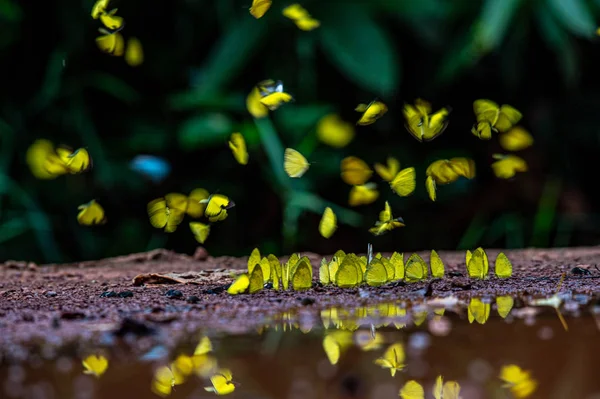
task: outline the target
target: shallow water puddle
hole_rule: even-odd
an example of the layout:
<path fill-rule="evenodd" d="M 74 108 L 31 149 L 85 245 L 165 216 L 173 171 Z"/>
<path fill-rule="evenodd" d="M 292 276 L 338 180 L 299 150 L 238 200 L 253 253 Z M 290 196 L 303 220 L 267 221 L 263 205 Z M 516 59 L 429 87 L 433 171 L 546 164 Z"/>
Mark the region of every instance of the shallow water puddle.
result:
<path fill-rule="evenodd" d="M 204 398 L 215 397 L 204 387 L 234 391 L 226 397 L 252 398 L 395 398 L 407 380 L 414 380 L 424 388 L 425 397 L 433 398 L 432 389 L 438 376 L 459 382 L 461 398 L 505 398 L 520 397 L 543 398 L 600 398 L 600 381 L 597 377 L 597 355 L 600 351 L 600 313 L 595 305 L 598 299 L 585 296 L 556 296 L 544 299 L 500 297 L 495 299 L 475 298 L 465 302 L 452 297 L 433 299 L 417 303 L 397 302 L 350 308 L 313 309 L 309 306 L 281 314 L 257 331 L 238 335 L 222 335 L 217 331 L 192 332 L 186 342 L 165 342 L 165 346 L 149 346 L 139 355 L 128 350 L 127 340 L 140 338 L 106 339 L 106 346 L 92 348 L 83 346 L 71 349 L 78 357 L 63 355 L 57 358 L 43 352 L 22 364 L 3 363 L 0 372 L 2 398 Z M 503 368 L 517 366 L 522 370 L 511 384 L 499 378 Z M 99 356 L 87 359 L 90 370 L 100 375 L 85 374 L 81 361 L 89 355 Z M 225 369 L 231 370 L 233 386 L 228 384 Z"/>

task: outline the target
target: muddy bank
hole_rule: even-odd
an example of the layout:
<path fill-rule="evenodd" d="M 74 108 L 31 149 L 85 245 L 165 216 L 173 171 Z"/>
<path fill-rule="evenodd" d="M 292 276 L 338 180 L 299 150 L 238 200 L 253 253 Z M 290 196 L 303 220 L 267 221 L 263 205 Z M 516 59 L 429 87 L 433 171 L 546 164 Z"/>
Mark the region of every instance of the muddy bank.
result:
<path fill-rule="evenodd" d="M 231 273 L 247 268 L 247 258 L 211 257 L 200 249 L 194 257 L 161 250 L 95 261 L 56 265 L 39 265 L 23 262 L 5 262 L 0 267 L 0 352 L 6 360 L 26 357 L 28 351 L 48 348 L 48 342 L 54 348 L 85 343 L 101 343 L 109 339 L 134 336 L 143 338 L 131 340 L 130 344 L 145 346 L 167 337 L 174 342 L 193 331 L 205 329 L 227 333 L 241 333 L 256 329 L 281 312 L 296 309 L 307 317 L 318 317 L 319 310 L 332 306 L 357 306 L 371 303 L 404 299 L 418 301 L 431 297 L 452 295 L 462 299 L 509 294 L 518 297 L 552 295 L 555 291 L 562 273 L 567 273 L 561 291 L 585 294 L 599 293 L 600 271 L 596 268 L 600 263 L 600 247 L 544 250 L 527 250 L 505 251 L 514 265 L 513 277 L 505 280 L 489 279 L 481 282 L 466 278 L 464 252 L 439 252 L 446 265 L 446 273 L 458 272 L 464 275 L 414 284 L 393 283 L 376 288 L 366 286 L 356 289 L 343 289 L 314 285 L 312 289 L 302 292 L 265 290 L 253 295 L 229 296 L 224 289 L 232 280 Z M 151 279 L 141 284 L 149 274 L 170 275 L 169 284 L 150 284 Z M 311 259 L 316 277 L 321 255 L 304 253 Z M 489 249 L 488 253 L 491 262 L 499 251 Z M 573 268 L 581 268 L 586 272 L 573 273 Z M 430 253 L 420 253 L 427 261 Z"/>

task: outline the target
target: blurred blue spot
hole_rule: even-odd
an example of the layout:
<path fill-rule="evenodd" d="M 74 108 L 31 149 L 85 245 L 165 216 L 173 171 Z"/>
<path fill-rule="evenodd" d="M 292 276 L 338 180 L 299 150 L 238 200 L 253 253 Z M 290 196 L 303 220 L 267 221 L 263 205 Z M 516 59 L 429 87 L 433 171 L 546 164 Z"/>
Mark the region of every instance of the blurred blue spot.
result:
<path fill-rule="evenodd" d="M 156 183 L 160 182 L 168 176 L 171 170 L 171 166 L 164 158 L 148 155 L 137 155 L 130 163 L 130 168 L 135 171 L 140 173 L 146 176 Z"/>

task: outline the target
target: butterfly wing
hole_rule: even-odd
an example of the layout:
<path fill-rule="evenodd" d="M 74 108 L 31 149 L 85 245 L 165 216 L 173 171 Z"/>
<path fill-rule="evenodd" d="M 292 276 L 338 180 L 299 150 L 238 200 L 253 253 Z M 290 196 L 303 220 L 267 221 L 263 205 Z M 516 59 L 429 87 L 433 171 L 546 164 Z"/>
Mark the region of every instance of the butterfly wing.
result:
<path fill-rule="evenodd" d="M 513 127 L 505 133 L 499 135 L 499 142 L 502 148 L 508 151 L 520 151 L 529 147 L 534 143 L 534 139 L 528 131 L 523 128 L 519 126 Z"/>
<path fill-rule="evenodd" d="M 521 112 L 509 105 L 504 104 L 500 107 L 499 114 L 498 118 L 494 126 L 498 131 L 502 132 L 506 132 L 515 125 L 521 120 L 522 116 Z"/>
<path fill-rule="evenodd" d="M 478 122 L 485 121 L 489 122 L 493 126 L 496 124 L 500 111 L 498 104 L 490 100 L 486 99 L 479 99 L 474 101 L 473 105 L 473 109 L 476 116 Z"/>
<path fill-rule="evenodd" d="M 240 294 L 246 292 L 246 291 L 249 287 L 250 281 L 248 274 L 244 273 L 237 276 L 237 277 L 227 290 L 228 293 L 232 295 Z"/>
<path fill-rule="evenodd" d="M 284 169 L 288 176 L 295 178 L 299 178 L 307 171 L 309 167 L 309 163 L 303 155 L 297 151 L 291 148 L 286 148 L 284 155 Z"/>
<path fill-rule="evenodd" d="M 251 295 L 262 290 L 264 282 L 263 272 L 260 264 L 256 264 L 253 269 L 250 275 L 249 280 L 249 285 L 248 290 Z"/>
<path fill-rule="evenodd" d="M 245 140 L 242 134 L 235 132 L 237 133 L 232 133 L 228 144 L 237 162 L 242 165 L 247 165 L 249 156 L 248 154 Z"/>
<path fill-rule="evenodd" d="M 355 185 L 361 185 L 367 182 L 372 175 L 373 171 L 369 168 L 368 164 L 359 158 L 354 156 L 350 156 L 345 158 L 341 161 L 341 177 L 344 182 L 348 184 Z"/>
<path fill-rule="evenodd" d="M 310 265 L 305 260 L 301 260 L 295 269 L 294 273 L 292 277 L 292 286 L 295 291 L 298 291 L 310 289 L 312 286 L 312 270 Z"/>
<path fill-rule="evenodd" d="M 436 196 L 436 184 L 434 178 L 431 176 L 427 176 L 426 181 L 426 190 L 428 194 L 430 199 L 433 201 L 435 201 L 437 197 Z"/>
<path fill-rule="evenodd" d="M 496 298 L 497 311 L 499 315 L 503 318 L 506 318 L 507 316 L 510 312 L 511 311 L 514 304 L 514 300 L 512 296 L 508 295 L 504 296 L 500 296 Z"/>
<path fill-rule="evenodd" d="M 399 396 L 403 399 L 424 399 L 424 389 L 419 383 L 414 380 L 410 380 L 404 384 L 404 386 L 400 389 Z"/>
<path fill-rule="evenodd" d="M 443 278 L 444 276 L 445 271 L 443 262 L 441 258 L 435 250 L 432 250 L 431 253 L 430 259 L 430 263 L 432 275 L 435 278 Z"/>
<path fill-rule="evenodd" d="M 204 243 L 208 237 L 210 232 L 210 225 L 204 223 L 196 222 L 190 222 L 189 225 L 192 232 L 195 238 L 199 243 L 204 244 Z"/>
<path fill-rule="evenodd" d="M 416 173 L 414 167 L 410 167 L 400 171 L 394 178 L 390 183 L 390 185 L 393 191 L 400 196 L 407 196 L 413 193 L 415 189 L 416 185 Z"/>
<path fill-rule="evenodd" d="M 257 19 L 258 19 L 264 16 L 264 14 L 268 11 L 272 4 L 272 0 L 253 0 L 252 6 L 250 7 L 249 11 L 252 16 Z"/>
<path fill-rule="evenodd" d="M 337 228 L 337 218 L 335 214 L 331 208 L 327 207 L 324 212 L 321 219 L 319 226 L 319 231 L 322 236 L 327 239 L 331 237 Z"/>
<path fill-rule="evenodd" d="M 367 267 L 365 276 L 368 285 L 373 286 L 379 286 L 387 282 L 387 272 L 385 267 L 382 262 L 378 259 L 374 259 L 368 267 Z"/>
<path fill-rule="evenodd" d="M 497 256 L 495 263 L 495 273 L 497 277 L 502 278 L 507 278 L 512 276 L 512 264 L 508 258 L 505 254 L 501 252 Z"/>

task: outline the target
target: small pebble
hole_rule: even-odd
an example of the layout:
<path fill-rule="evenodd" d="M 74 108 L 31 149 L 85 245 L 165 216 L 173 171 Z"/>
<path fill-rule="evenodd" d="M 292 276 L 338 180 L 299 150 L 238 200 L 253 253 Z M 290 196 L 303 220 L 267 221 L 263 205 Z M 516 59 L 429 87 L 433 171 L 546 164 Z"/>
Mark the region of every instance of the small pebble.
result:
<path fill-rule="evenodd" d="M 307 306 L 311 305 L 315 303 L 315 299 L 313 298 L 305 297 L 303 298 L 298 298 L 300 301 L 302 306 Z"/>
<path fill-rule="evenodd" d="M 267 289 L 272 289 L 273 287 L 273 286 L 272 282 L 267 282 L 269 283 L 264 284 L 264 287 L 262 288 Z"/>
<path fill-rule="evenodd" d="M 226 286 L 220 286 L 205 290 L 204 293 L 207 294 L 211 295 L 215 295 L 219 294 L 228 288 L 229 288 L 229 285 L 224 285 Z"/>
<path fill-rule="evenodd" d="M 43 294 L 47 297 L 56 297 L 57 295 L 58 294 L 54 291 L 48 291 Z"/>
<path fill-rule="evenodd" d="M 181 291 L 173 289 L 169 289 L 165 294 L 165 296 L 171 299 L 179 299 L 183 298 L 183 294 Z"/>
<path fill-rule="evenodd" d="M 129 291 L 123 291 L 119 293 L 118 296 L 122 298 L 126 298 L 133 297 L 133 292 Z"/>
<path fill-rule="evenodd" d="M 187 297 L 186 301 L 189 303 L 195 304 L 200 302 L 200 298 L 196 296 L 192 295 Z"/>
<path fill-rule="evenodd" d="M 106 291 L 101 294 L 100 293 L 100 297 L 105 298 L 110 298 L 117 297 L 117 293 L 114 291 Z"/>

